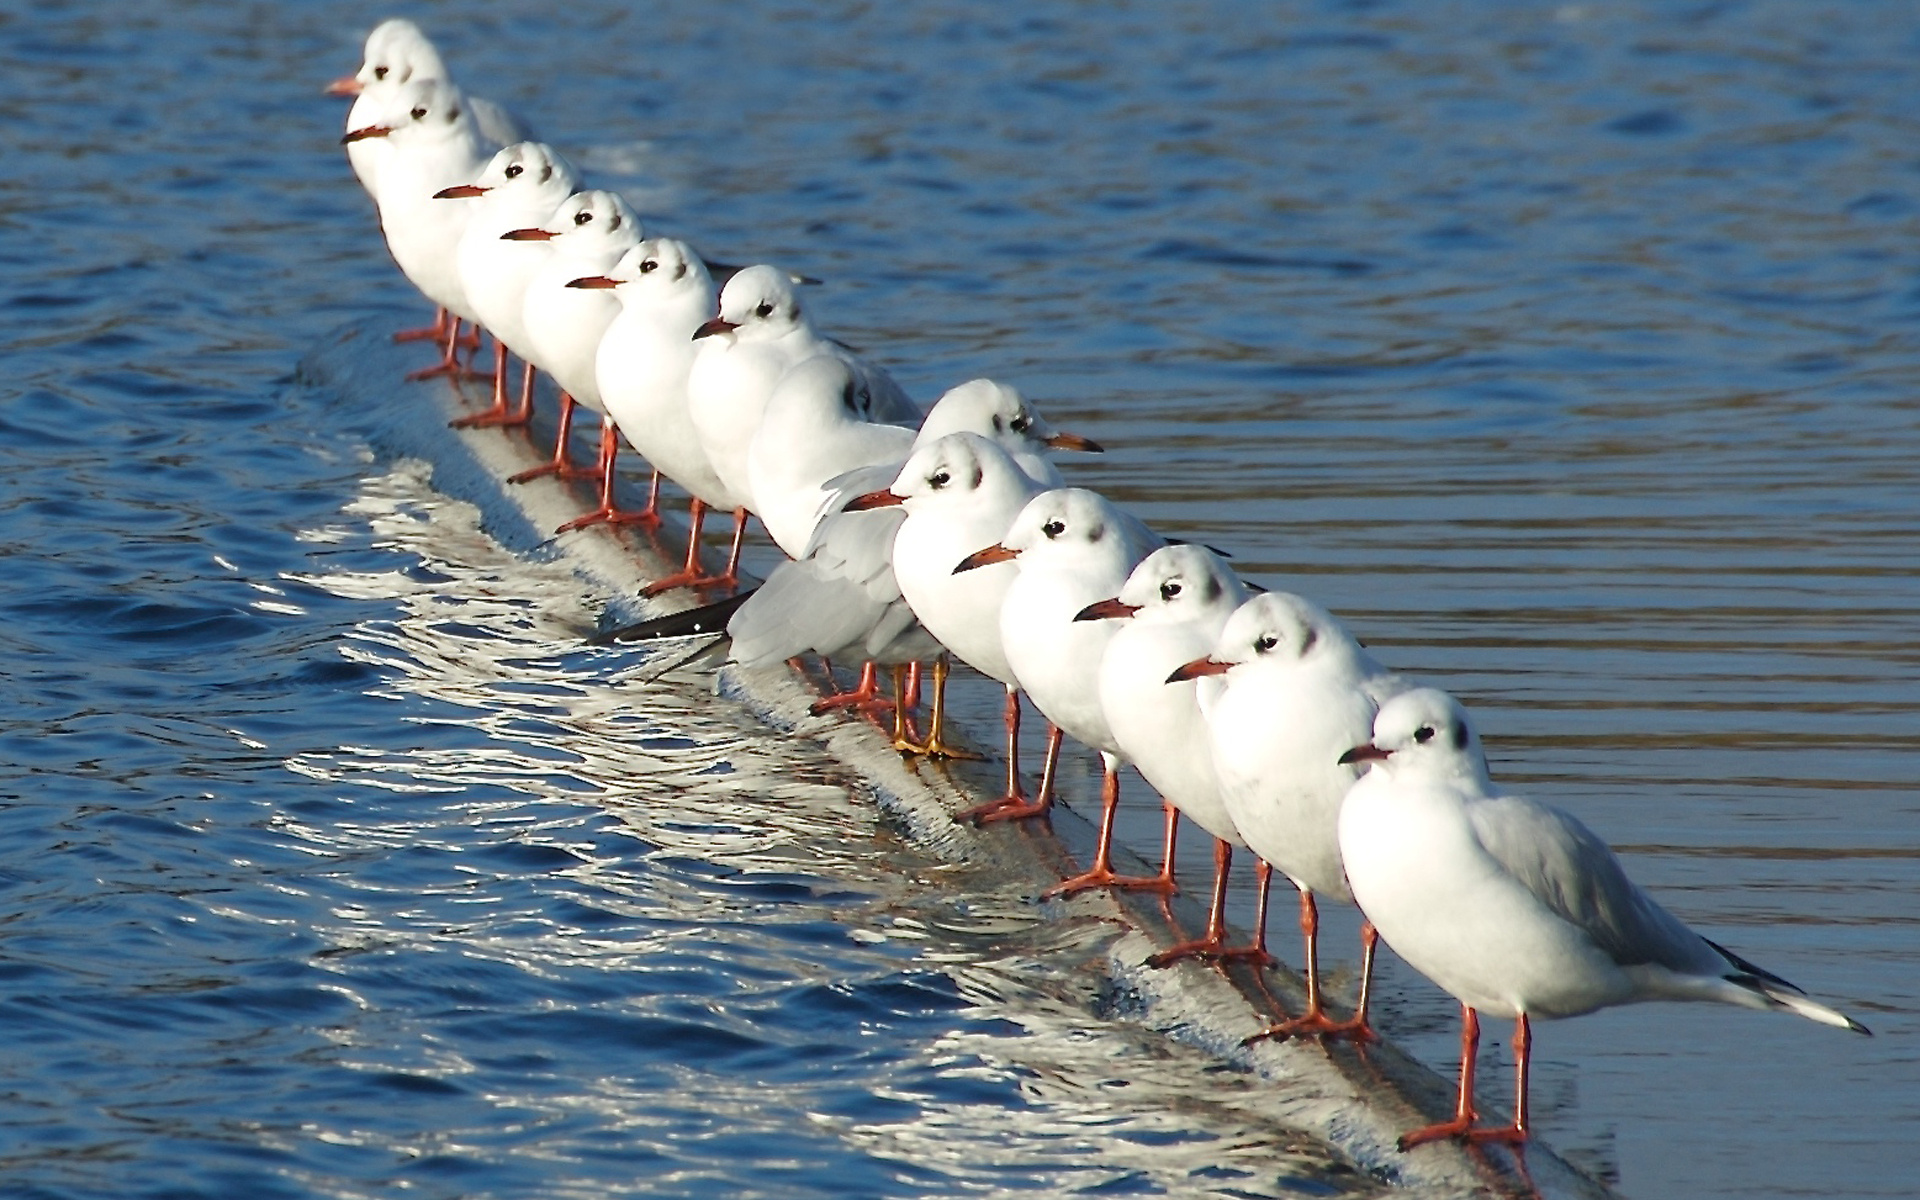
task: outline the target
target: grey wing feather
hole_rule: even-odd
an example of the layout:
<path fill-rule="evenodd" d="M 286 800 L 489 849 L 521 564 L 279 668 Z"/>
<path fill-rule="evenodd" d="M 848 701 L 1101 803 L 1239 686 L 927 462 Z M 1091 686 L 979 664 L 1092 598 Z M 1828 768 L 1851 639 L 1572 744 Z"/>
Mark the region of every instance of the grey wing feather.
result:
<path fill-rule="evenodd" d="M 843 514 L 821 523 L 805 558 L 779 566 L 728 624 L 735 660 L 752 666 L 810 652 L 832 656 L 863 648 L 881 631 L 900 628 L 898 609 L 905 608 L 891 567 L 892 540 L 906 514 L 895 508 Z"/>
<path fill-rule="evenodd" d="M 902 463 L 857 467 L 830 479 L 821 485 L 823 499 L 815 514 L 816 523 L 815 532 L 802 556 L 810 555 L 820 536 L 821 526 L 828 516 L 839 514 L 846 503 L 858 496 L 889 486 L 899 474 Z"/>
<path fill-rule="evenodd" d="M 1726 964 L 1707 942 L 1631 881 L 1608 845 L 1573 816 L 1561 810 L 1518 797 L 1506 796 L 1475 802 L 1468 811 L 1481 844 L 1505 869 L 1554 912 L 1584 930 L 1602 950 L 1623 966 L 1654 963 L 1682 973 L 1718 975 Z"/>

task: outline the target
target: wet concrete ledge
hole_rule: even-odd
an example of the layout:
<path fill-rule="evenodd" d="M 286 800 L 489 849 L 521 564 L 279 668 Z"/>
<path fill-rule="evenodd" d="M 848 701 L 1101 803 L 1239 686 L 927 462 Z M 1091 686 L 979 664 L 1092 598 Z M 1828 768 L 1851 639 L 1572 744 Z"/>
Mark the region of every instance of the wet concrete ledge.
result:
<path fill-rule="evenodd" d="M 775 726 L 814 740 L 868 783 L 869 796 L 906 839 L 930 856 L 985 868 L 1031 894 L 1035 903 L 1110 922 L 1121 932 L 1104 944 L 1105 960 L 1092 965 L 1103 984 L 1088 1004 L 1207 1051 L 1268 1081 L 1275 1126 L 1323 1142 L 1368 1177 L 1419 1194 L 1604 1198 L 1616 1194 L 1535 1140 L 1522 1155 L 1436 1143 L 1403 1155 L 1394 1146 L 1400 1131 L 1451 1115 L 1452 1081 L 1384 1042 L 1362 1049 L 1313 1041 L 1239 1044 L 1269 1023 L 1278 1005 L 1297 1011 L 1305 998 L 1301 978 L 1284 967 L 1261 972 L 1187 962 L 1161 971 L 1144 966 L 1147 956 L 1185 937 L 1168 918 L 1189 929 L 1204 927 L 1204 911 L 1186 894 L 1164 909 L 1158 898 L 1094 891 L 1063 901 L 1040 901 L 1040 893 L 1090 856 L 1096 829 L 1082 814 L 1060 809 L 1050 821 L 976 828 L 953 822 L 950 815 L 999 793 L 995 763 L 924 764 L 905 759 L 870 723 L 837 715 L 814 717 L 807 706 L 820 695 L 815 680 L 784 667 L 722 673 L 720 692 Z M 342 326 L 299 364 L 297 382 L 334 393 L 338 402 L 368 416 L 374 452 L 382 459 L 418 459 L 431 465 L 434 490 L 477 506 L 487 532 L 513 553 L 566 563 L 619 621 L 692 607 L 699 599 L 684 591 L 641 602 L 639 589 L 678 566 L 659 547 L 684 546 L 685 528 L 670 505 L 664 529 L 654 536 L 601 527 L 553 539 L 550 531 L 593 505 L 589 487 L 548 478 L 510 487 L 505 479 L 542 461 L 552 434 L 552 405 L 544 403 L 531 439 L 520 432 L 450 429 L 448 419 L 484 406 L 476 384 L 457 390 L 442 379 L 403 384 L 402 375 L 428 361 L 424 347 L 393 345 L 384 321 L 369 319 Z M 1506 1111 L 1492 1096 L 1506 1073 L 1487 1071 L 1486 1111 Z M 994 745 L 999 730 L 961 729 L 975 745 Z M 1125 847 L 1115 857 L 1124 870 L 1147 866 Z M 1291 893 L 1281 885 L 1275 912 L 1291 913 Z"/>

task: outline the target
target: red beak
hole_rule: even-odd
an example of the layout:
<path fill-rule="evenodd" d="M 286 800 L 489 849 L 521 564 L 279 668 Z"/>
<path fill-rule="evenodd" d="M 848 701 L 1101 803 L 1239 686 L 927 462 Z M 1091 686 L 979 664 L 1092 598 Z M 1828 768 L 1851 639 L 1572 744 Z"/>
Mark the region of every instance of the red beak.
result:
<path fill-rule="evenodd" d="M 720 333 L 731 332 L 739 327 L 737 323 L 730 322 L 720 317 L 716 317 L 702 324 L 695 332 L 692 340 L 697 340 Z"/>
<path fill-rule="evenodd" d="M 904 502 L 904 498 L 887 489 L 880 489 L 856 497 L 843 506 L 842 511 L 850 512 L 871 510 L 885 507 L 898 506 Z"/>
<path fill-rule="evenodd" d="M 391 128 L 383 126 L 369 126 L 347 132 L 341 139 L 341 144 L 349 144 L 371 138 L 388 136 L 392 132 Z"/>
<path fill-rule="evenodd" d="M 501 240 L 526 241 L 551 241 L 556 235 L 540 228 L 525 228 L 510 231 L 501 235 Z"/>
<path fill-rule="evenodd" d="M 490 189 L 473 184 L 451 186 L 434 193 L 434 199 L 473 198 L 486 194 Z"/>
<path fill-rule="evenodd" d="M 1209 657 L 1194 660 L 1184 664 L 1170 673 L 1165 682 L 1169 684 L 1196 679 L 1200 677 L 1223 674 L 1230 670 L 1232 664 L 1222 663 Z"/>
<path fill-rule="evenodd" d="M 610 289 L 618 287 L 620 281 L 604 276 L 588 276 L 569 281 L 565 286 L 572 288 L 589 289 Z"/>
<path fill-rule="evenodd" d="M 358 96 L 363 90 L 363 86 L 356 76 L 345 76 L 329 82 L 323 90 L 323 94 L 333 96 Z"/>
<path fill-rule="evenodd" d="M 1371 761 L 1384 761 L 1389 758 L 1392 752 L 1380 748 L 1369 742 L 1352 748 L 1341 755 L 1337 761 L 1342 765 Z"/>
<path fill-rule="evenodd" d="M 952 574 L 958 574 L 992 564 L 1010 561 L 1018 557 L 1020 552 L 999 544 L 995 544 L 966 556 L 954 569 Z"/>
<path fill-rule="evenodd" d="M 1126 604 L 1115 597 L 1090 604 L 1078 612 L 1073 620 L 1082 621 L 1116 618 L 1129 618 L 1139 611 L 1141 606 Z"/>
<path fill-rule="evenodd" d="M 1050 448 L 1093 453 L 1103 453 L 1105 448 L 1090 439 L 1071 433 L 1059 433 L 1045 441 Z"/>

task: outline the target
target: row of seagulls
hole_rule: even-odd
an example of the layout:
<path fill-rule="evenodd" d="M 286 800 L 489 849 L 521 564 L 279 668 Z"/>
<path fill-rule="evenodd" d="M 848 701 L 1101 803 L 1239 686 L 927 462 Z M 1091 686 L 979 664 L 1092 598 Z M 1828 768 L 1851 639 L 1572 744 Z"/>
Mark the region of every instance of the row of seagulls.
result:
<path fill-rule="evenodd" d="M 942 720 L 950 657 L 1004 689 L 1005 790 L 955 819 L 985 823 L 1046 817 L 1066 737 L 1099 754 L 1103 811 L 1092 863 L 1047 894 L 1131 887 L 1171 894 L 1178 819 L 1190 819 L 1213 839 L 1215 870 L 1205 934 L 1151 956 L 1154 967 L 1193 958 L 1266 964 L 1267 889 L 1276 868 L 1299 892 L 1307 1009 L 1253 1036 L 1368 1039 L 1374 957 L 1380 940 L 1463 1005 L 1462 1065 L 1454 1117 L 1404 1135 L 1403 1149 L 1440 1139 L 1517 1144 L 1527 1139 L 1531 1021 L 1652 999 L 1710 1001 L 1786 1012 L 1864 1034 L 1859 1023 L 1692 931 L 1629 880 L 1608 845 L 1567 812 L 1498 791 L 1467 713 L 1451 696 L 1392 674 L 1319 604 L 1243 581 L 1217 551 L 1167 539 L 1096 492 L 1066 485 L 1049 455 L 1098 445 L 1052 429 L 1013 387 L 982 378 L 952 388 L 924 414 L 882 368 L 815 329 L 791 273 L 769 264 L 722 268 L 679 239 L 651 236 L 617 192 L 582 188 L 581 173 L 504 109 L 463 94 L 419 28 L 395 19 L 372 31 L 361 70 L 327 90 L 356 96 L 343 141 L 401 271 L 442 311 L 431 331 L 442 359 L 417 375 L 463 376 L 461 323 L 484 327 L 495 338 L 492 405 L 454 424 L 513 427 L 531 420 L 535 368 L 555 379 L 563 404 L 552 460 L 521 475 L 597 478 L 599 506 L 560 530 L 656 521 L 662 475 L 692 498 L 686 565 L 647 590 L 734 585 L 748 517 L 756 514 L 786 558 L 758 590 L 603 635 L 602 641 L 687 636 L 727 644 L 730 661 L 753 668 L 809 654 L 864 663 L 860 686 L 815 705 L 892 714 L 892 743 L 904 753 L 957 757 Z M 1112 839 L 1125 764 L 1159 793 L 1166 816 L 1161 870 L 1138 878 L 1114 871 Z M 1359 1003 L 1345 1021 L 1328 1013 L 1319 964 L 1320 901 L 1355 904 L 1363 915 Z M 1513 1120 L 1485 1127 L 1473 1103 L 1480 1013 L 1516 1021 Z M 1256 855 L 1257 906 L 1252 943 L 1230 946 L 1224 907 L 1235 850 Z M 625 513 L 613 501 L 622 436 L 656 468 L 646 510 Z M 1050 726 L 1039 785 L 1029 794 L 1018 764 L 1023 692 Z M 735 517 L 726 568 L 709 576 L 698 557 L 702 518 L 714 508 Z M 591 470 L 569 461 L 574 405 L 600 415 L 600 453 Z M 919 664 L 933 663 L 926 734 L 913 729 Z M 519 399 L 508 398 L 509 351 L 523 362 Z M 878 695 L 880 669 L 892 672 L 893 701 Z"/>

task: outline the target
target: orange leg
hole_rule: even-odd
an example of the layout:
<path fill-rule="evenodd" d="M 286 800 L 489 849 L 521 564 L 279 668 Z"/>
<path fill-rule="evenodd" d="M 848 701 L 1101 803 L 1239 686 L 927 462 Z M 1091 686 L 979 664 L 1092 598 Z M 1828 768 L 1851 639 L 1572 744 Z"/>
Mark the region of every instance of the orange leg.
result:
<path fill-rule="evenodd" d="M 579 467 L 572 462 L 570 452 L 573 421 L 577 405 L 571 396 L 563 390 L 553 456 L 547 463 L 511 476 L 508 482 L 518 484 L 553 474 L 563 479 L 585 478 L 594 474 L 593 469 Z"/>
<path fill-rule="evenodd" d="M 892 669 L 895 696 L 894 711 L 893 740 L 896 750 L 915 746 L 915 732 L 912 726 L 911 714 L 916 705 L 915 686 L 910 680 L 911 675 L 917 674 L 917 664 L 895 664 Z"/>
<path fill-rule="evenodd" d="M 659 473 L 654 471 L 648 506 L 640 511 L 622 511 L 615 502 L 617 475 L 616 468 L 620 434 L 612 419 L 602 414 L 598 470 L 601 482 L 599 505 L 596 509 L 559 527 L 555 533 L 565 533 L 599 524 L 625 525 L 634 524 L 656 528 L 660 523 L 657 507 Z"/>
<path fill-rule="evenodd" d="M 452 314 L 444 307 L 437 307 L 433 323 L 428 327 L 397 332 L 392 335 L 392 340 L 397 343 L 416 341 L 431 341 L 439 344 L 447 335 L 447 326 Z"/>
<path fill-rule="evenodd" d="M 738 562 L 750 513 L 744 507 L 734 510 L 735 524 L 729 556 L 725 570 L 720 575 L 708 575 L 702 572 L 699 561 L 699 533 L 706 506 L 697 499 L 693 502 L 687 560 L 681 571 L 650 584 L 641 593 L 650 598 L 681 587 L 733 586 L 737 584 Z"/>
<path fill-rule="evenodd" d="M 955 815 L 954 820 L 982 825 L 999 821 L 1045 816 L 1051 809 L 1058 761 L 1064 733 L 1050 722 L 1042 778 L 1037 795 L 1030 801 L 1023 795 L 1009 795 L 966 810 Z M 1010 787 L 1017 786 L 1017 780 L 1010 771 Z M 1014 719 L 1017 732 L 1017 712 Z"/>
<path fill-rule="evenodd" d="M 450 421 L 450 426 L 457 428 L 480 427 L 504 427 L 524 424 L 530 417 L 530 406 L 525 416 L 509 409 L 505 385 L 508 352 L 506 346 L 496 339 L 495 346 L 492 394 L 492 405 L 486 410 Z M 524 390 L 522 403 L 526 403 Z"/>
<path fill-rule="evenodd" d="M 928 737 L 924 742 L 917 743 L 896 738 L 895 748 L 902 753 L 952 759 L 976 759 L 981 756 L 960 749 L 945 742 L 944 737 L 945 698 L 946 684 L 950 671 L 948 659 L 943 653 L 933 664 Z"/>
<path fill-rule="evenodd" d="M 1103 778 L 1102 791 L 1103 811 L 1094 863 L 1083 873 L 1066 880 L 1043 893 L 1043 898 L 1071 895 L 1083 890 L 1100 887 L 1167 892 L 1172 889 L 1171 874 L 1164 869 L 1161 875 L 1141 877 L 1121 876 L 1113 870 L 1111 856 L 1113 832 L 1120 794 L 1118 764 L 1108 760 Z"/>
<path fill-rule="evenodd" d="M 850 707 L 864 713 L 879 713 L 893 710 L 895 705 L 880 694 L 877 662 L 868 661 L 863 666 L 860 680 L 852 690 L 833 694 L 814 702 L 810 707 L 812 715 L 820 715 L 835 708 Z"/>
<path fill-rule="evenodd" d="M 1369 923 L 1363 929 L 1364 956 L 1360 1004 L 1353 1018 L 1345 1022 L 1336 1022 L 1324 1012 L 1318 971 L 1317 948 L 1318 921 L 1316 903 L 1311 892 L 1303 888 L 1301 892 L 1300 926 L 1304 939 L 1305 969 L 1307 989 L 1307 1009 L 1300 1017 L 1278 1023 L 1244 1040 L 1243 1045 L 1263 1039 L 1306 1035 L 1328 1037 L 1345 1037 L 1357 1042 L 1377 1040 L 1366 1019 L 1367 994 L 1370 987 L 1373 950 L 1378 938 Z"/>
<path fill-rule="evenodd" d="M 1472 1105 L 1479 1026 L 1476 1010 L 1463 1004 L 1462 1058 L 1455 1118 L 1451 1120 L 1413 1130 L 1399 1137 L 1399 1148 L 1404 1151 L 1425 1143 L 1446 1138 L 1459 1138 L 1471 1143 L 1499 1143 L 1519 1145 L 1528 1138 L 1527 1092 L 1530 1051 L 1530 1025 L 1524 1012 L 1517 1018 L 1514 1045 L 1516 1072 L 1515 1121 L 1509 1126 L 1474 1128 L 1478 1114 Z"/>
<path fill-rule="evenodd" d="M 1155 967 L 1163 967 L 1187 958 L 1198 957 L 1217 962 L 1251 961 L 1265 966 L 1273 961 L 1261 946 L 1227 947 L 1226 942 L 1225 910 L 1232 855 L 1232 844 L 1216 838 L 1215 845 L 1216 874 L 1207 931 L 1203 937 L 1171 947 L 1150 957 L 1146 964 Z"/>

